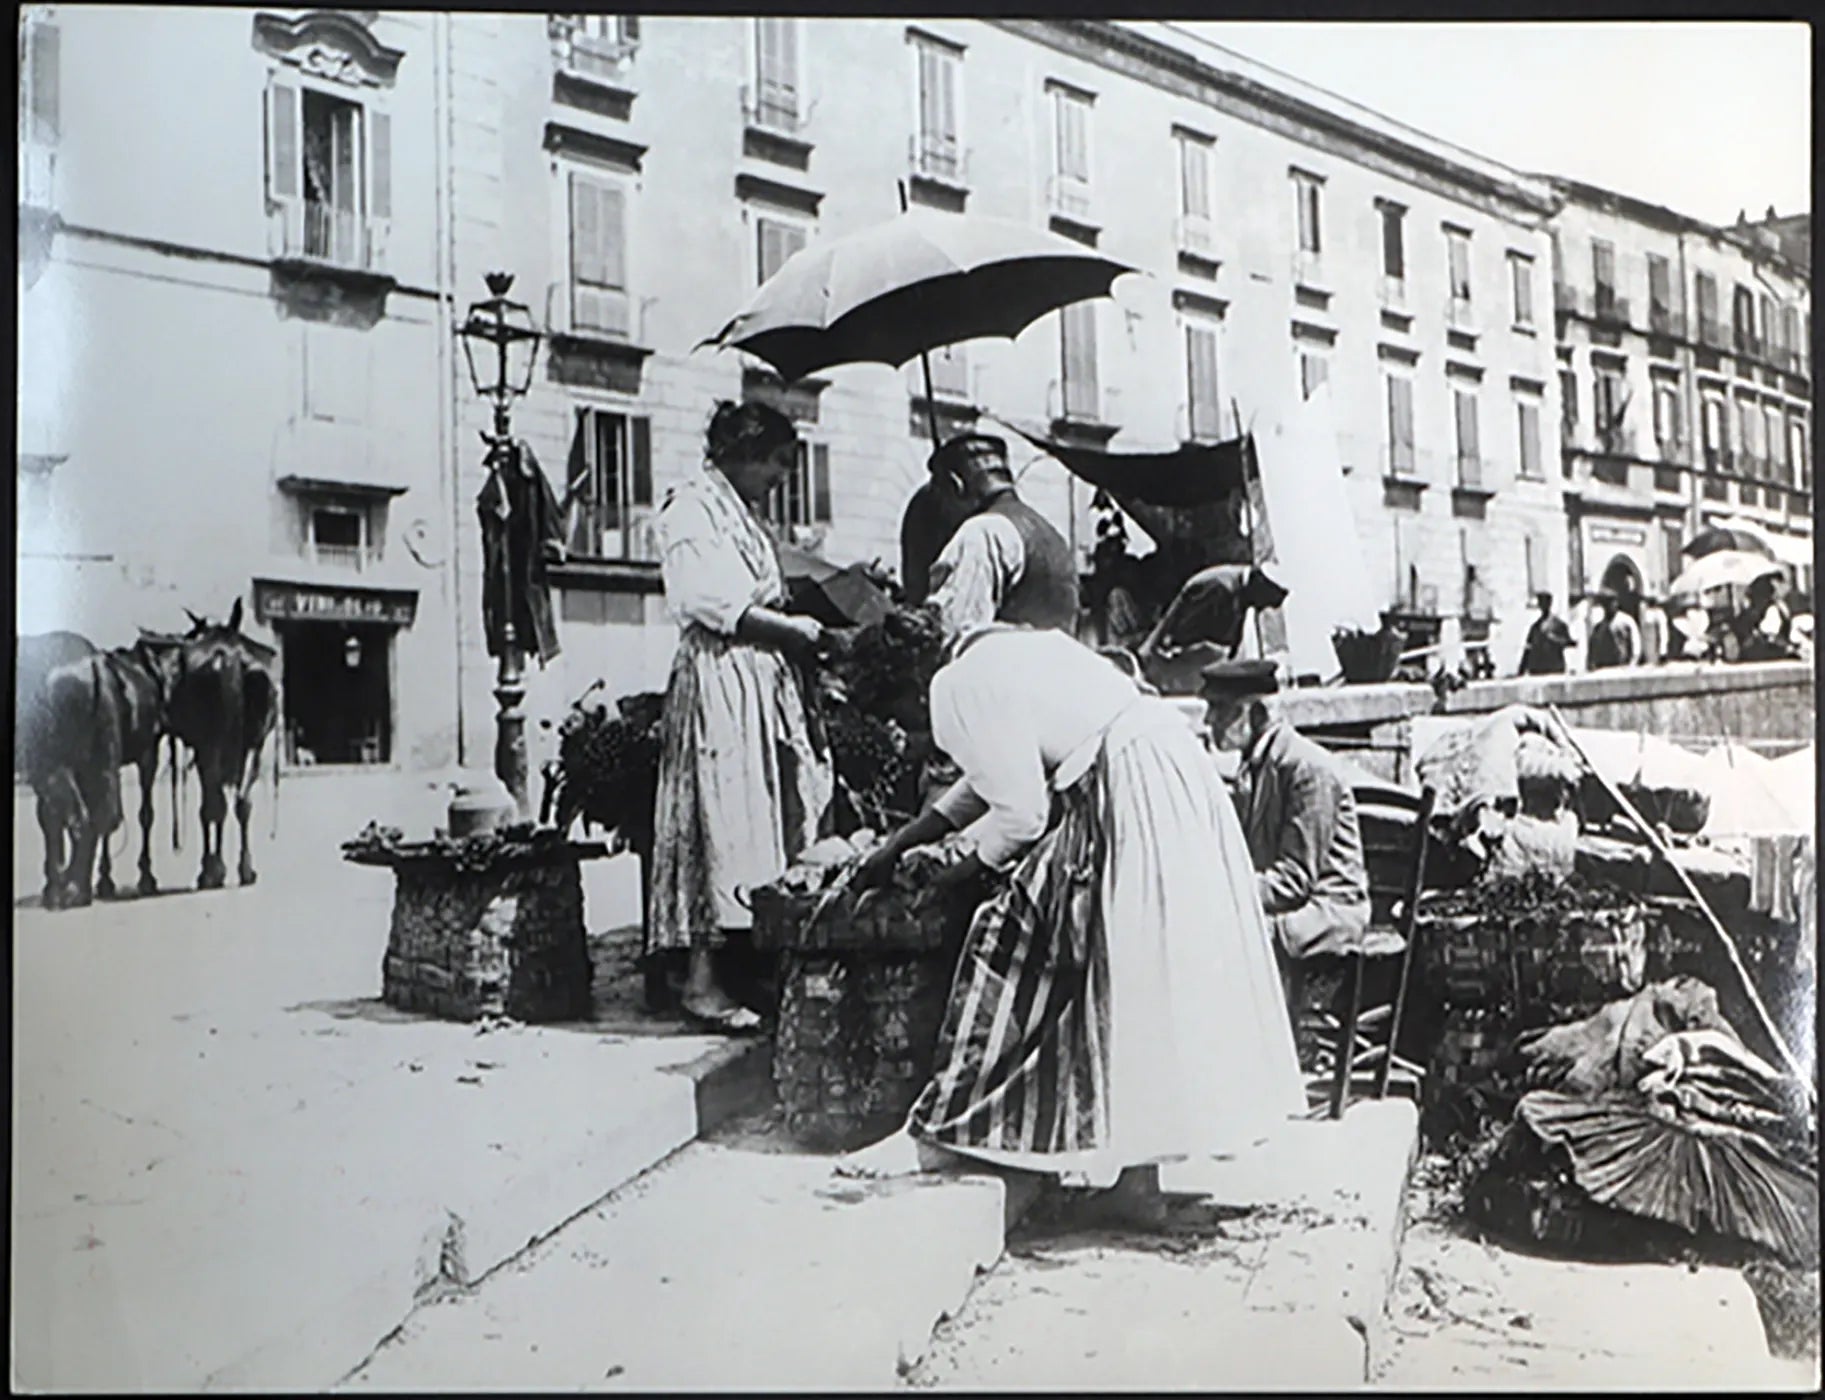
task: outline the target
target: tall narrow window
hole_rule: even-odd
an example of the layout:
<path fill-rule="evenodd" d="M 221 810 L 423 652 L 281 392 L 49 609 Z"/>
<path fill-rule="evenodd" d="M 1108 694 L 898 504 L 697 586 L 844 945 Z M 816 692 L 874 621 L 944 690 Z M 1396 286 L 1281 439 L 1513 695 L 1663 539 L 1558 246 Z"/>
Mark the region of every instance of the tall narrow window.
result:
<path fill-rule="evenodd" d="M 1559 377 L 1561 401 L 1561 443 L 1568 446 L 1575 443 L 1579 421 L 1579 405 L 1578 380 L 1574 370 L 1570 368 L 1561 368 L 1558 373 Z M 1569 461 L 1565 464 L 1569 472 Z"/>
<path fill-rule="evenodd" d="M 1297 246 L 1301 254 L 1313 259 L 1322 252 L 1321 210 L 1322 182 L 1321 177 L 1294 170 L 1292 180 L 1296 204 Z"/>
<path fill-rule="evenodd" d="M 1208 221 L 1212 216 L 1211 168 L 1215 141 L 1190 131 L 1179 129 L 1174 132 L 1179 160 L 1180 212 L 1187 220 Z"/>
<path fill-rule="evenodd" d="M 1789 304 L 1782 308 L 1782 364 L 1789 369 L 1796 368 L 1800 364 L 1802 344 L 1799 322 L 1799 311 L 1797 305 Z"/>
<path fill-rule="evenodd" d="M 1729 443 L 1728 420 L 1723 400 L 1715 394 L 1705 394 L 1701 403 L 1701 433 L 1706 467 L 1712 470 L 1729 470 L 1732 465 Z"/>
<path fill-rule="evenodd" d="M 1807 452 L 1806 426 L 1800 419 L 1792 419 L 1788 425 L 1788 450 L 1792 481 L 1796 490 L 1809 491 L 1811 486 L 1811 464 Z"/>
<path fill-rule="evenodd" d="M 1298 354 L 1302 398 L 1309 400 L 1319 387 L 1328 382 L 1328 359 L 1322 354 L 1302 348 Z"/>
<path fill-rule="evenodd" d="M 800 74 L 800 25 L 795 19 L 758 17 L 754 20 L 757 64 L 755 116 L 759 124 L 778 130 L 793 131 L 798 127 L 801 116 Z"/>
<path fill-rule="evenodd" d="M 1447 244 L 1449 285 L 1449 317 L 1451 324 L 1460 326 L 1469 325 L 1472 299 L 1470 232 L 1448 226 L 1445 231 Z"/>
<path fill-rule="evenodd" d="M 755 221 L 758 250 L 758 280 L 764 283 L 776 273 L 790 257 L 805 246 L 808 236 L 806 228 L 798 223 L 767 216 L 758 216 Z"/>
<path fill-rule="evenodd" d="M 578 409 L 567 491 L 566 539 L 571 554 L 583 558 L 650 561 L 656 553 L 650 527 L 654 504 L 649 419 L 600 409 Z"/>
<path fill-rule="evenodd" d="M 1714 276 L 1705 272 L 1698 272 L 1695 277 L 1695 300 L 1699 325 L 1699 340 L 1708 346 L 1717 347 L 1722 345 L 1722 330 L 1719 317 L 1718 286 Z"/>
<path fill-rule="evenodd" d="M 1601 313 L 1613 309 L 1616 298 L 1615 250 L 1613 245 L 1604 240 L 1592 240 L 1593 277 L 1595 286 L 1596 309 Z"/>
<path fill-rule="evenodd" d="M 1653 402 L 1655 439 L 1664 460 L 1676 460 L 1679 454 L 1683 435 L 1681 398 L 1677 382 L 1660 381 L 1655 384 Z"/>
<path fill-rule="evenodd" d="M 1088 96 L 1060 86 L 1054 86 L 1051 91 L 1054 120 L 1054 173 L 1064 179 L 1086 184 L 1090 181 L 1089 135 L 1091 100 Z"/>
<path fill-rule="evenodd" d="M 915 139 L 914 168 L 918 173 L 953 180 L 962 176 L 958 91 L 962 55 L 958 50 L 923 36 L 915 36 L 913 42 L 917 60 L 919 130 Z"/>
<path fill-rule="evenodd" d="M 1389 373 L 1386 377 L 1388 463 L 1391 474 L 1407 476 L 1415 474 L 1417 468 L 1414 440 L 1413 384 L 1410 378 Z"/>
<path fill-rule="evenodd" d="M 776 487 L 768 499 L 765 514 L 772 524 L 788 531 L 796 527 L 807 528 L 830 523 L 832 519 L 828 444 L 800 442 L 794 470 Z"/>
<path fill-rule="evenodd" d="M 1763 411 L 1763 433 L 1769 478 L 1783 484 L 1788 483 L 1787 440 L 1782 425 L 1782 415 L 1779 409 L 1771 405 L 1765 405 Z"/>
<path fill-rule="evenodd" d="M 1534 327 L 1533 260 L 1524 254 L 1509 253 L 1512 298 L 1513 324 L 1519 328 L 1530 328 Z"/>
<path fill-rule="evenodd" d="M 1404 224 L 1405 207 L 1384 200 L 1377 202 L 1381 232 L 1381 251 L 1382 275 L 1388 279 L 1405 280 Z"/>
<path fill-rule="evenodd" d="M 288 256 L 309 258 L 348 267 L 369 268 L 379 266 L 381 224 L 390 217 L 390 121 L 386 113 L 275 76 L 267 90 L 267 195 L 269 207 L 279 218 L 281 251 Z"/>
<path fill-rule="evenodd" d="M 56 24 L 41 18 L 29 18 L 23 23 L 21 39 L 24 50 L 21 70 L 20 113 L 22 138 L 29 144 L 46 148 L 54 147 L 58 143 L 60 112 L 60 32 Z"/>
<path fill-rule="evenodd" d="M 1600 449 L 1609 455 L 1625 455 L 1628 450 L 1624 425 L 1628 403 L 1626 384 L 1621 372 L 1601 367 L 1594 378 L 1593 417 Z"/>
<path fill-rule="evenodd" d="M 1220 439 L 1222 432 L 1219 363 L 1219 332 L 1216 325 L 1187 319 L 1184 328 L 1190 437 L 1200 442 Z"/>
<path fill-rule="evenodd" d="M 1479 439 L 1478 404 L 1475 389 L 1463 386 L 1454 388 L 1455 441 L 1458 485 L 1478 488 L 1482 483 L 1482 467 Z"/>
<path fill-rule="evenodd" d="M 1540 405 L 1534 398 L 1517 399 L 1518 440 L 1519 444 L 1518 474 L 1521 478 L 1531 480 L 1544 480 L 1541 436 Z"/>
<path fill-rule="evenodd" d="M 1671 268 L 1668 260 L 1662 256 L 1650 253 L 1647 257 L 1649 292 L 1649 308 L 1650 330 L 1663 334 L 1672 332 Z"/>
<path fill-rule="evenodd" d="M 1739 398 L 1736 402 L 1737 416 L 1737 437 L 1743 460 L 1738 464 L 1742 474 L 1751 477 L 1760 475 L 1760 459 L 1762 455 L 1760 439 L 1760 417 L 1751 404 Z"/>
<path fill-rule="evenodd" d="M 1660 529 L 1662 539 L 1663 561 L 1666 577 L 1669 581 L 1677 577 L 1682 567 L 1684 533 L 1682 525 L 1676 521 L 1662 521 Z"/>
<path fill-rule="evenodd" d="M 1094 304 L 1080 301 L 1060 311 L 1061 331 L 1062 404 L 1064 418 L 1093 423 L 1100 420 L 1100 394 L 1098 385 Z"/>
<path fill-rule="evenodd" d="M 1734 290 L 1733 309 L 1733 338 L 1735 350 L 1739 353 L 1750 353 L 1755 342 L 1754 323 L 1754 297 L 1750 289 L 1738 283 Z"/>
<path fill-rule="evenodd" d="M 1529 528 L 1523 536 L 1524 556 L 1524 571 L 1527 595 L 1530 600 L 1540 592 L 1549 591 L 1548 562 L 1544 537 Z"/>
<path fill-rule="evenodd" d="M 625 190 L 619 183 L 574 170 L 570 176 L 571 290 L 572 327 L 577 330 L 624 337 L 630 333 L 625 247 Z"/>
<path fill-rule="evenodd" d="M 1757 338 L 1757 349 L 1771 353 L 1778 342 L 1778 329 L 1775 304 L 1771 295 L 1764 293 L 1759 297 L 1759 318 L 1756 328 Z"/>

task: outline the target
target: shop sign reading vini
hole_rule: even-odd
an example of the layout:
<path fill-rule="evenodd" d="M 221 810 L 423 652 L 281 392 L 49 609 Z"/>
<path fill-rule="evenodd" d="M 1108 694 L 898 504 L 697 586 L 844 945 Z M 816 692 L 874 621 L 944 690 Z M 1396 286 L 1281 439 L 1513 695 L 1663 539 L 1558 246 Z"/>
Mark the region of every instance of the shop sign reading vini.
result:
<path fill-rule="evenodd" d="M 406 627 L 414 622 L 417 598 L 416 591 L 361 588 L 338 588 L 255 579 L 254 584 L 255 613 L 265 623 L 311 621 L 379 624 Z"/>
<path fill-rule="evenodd" d="M 1645 530 L 1639 527 L 1635 527 L 1597 523 L 1592 523 L 1589 530 L 1589 536 L 1593 543 L 1605 543 L 1644 546 L 1647 538 Z"/>

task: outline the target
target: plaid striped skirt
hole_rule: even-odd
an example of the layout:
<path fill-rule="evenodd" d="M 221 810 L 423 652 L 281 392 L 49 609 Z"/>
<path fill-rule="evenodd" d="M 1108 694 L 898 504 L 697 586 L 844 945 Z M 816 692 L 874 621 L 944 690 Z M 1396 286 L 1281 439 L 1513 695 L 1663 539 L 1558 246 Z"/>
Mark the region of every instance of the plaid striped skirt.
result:
<path fill-rule="evenodd" d="M 1087 774 L 1057 799 L 1048 833 L 1018 862 L 1004 888 L 978 910 L 964 944 L 940 1040 L 936 1072 L 909 1114 L 909 1128 L 926 1141 L 1003 1165 L 1110 1181 L 1125 1167 L 1215 1154 L 1248 1144 L 1305 1106 L 1284 997 L 1241 826 L 1214 763 L 1171 705 L 1148 699 L 1117 721 Z"/>

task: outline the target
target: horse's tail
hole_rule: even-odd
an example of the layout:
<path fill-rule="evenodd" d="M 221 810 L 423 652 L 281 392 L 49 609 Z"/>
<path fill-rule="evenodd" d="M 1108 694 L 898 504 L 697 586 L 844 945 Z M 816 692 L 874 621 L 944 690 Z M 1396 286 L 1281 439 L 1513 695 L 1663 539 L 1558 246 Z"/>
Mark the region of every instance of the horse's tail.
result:
<path fill-rule="evenodd" d="M 174 851 L 181 850 L 181 837 L 182 815 L 180 780 L 181 767 L 178 736 L 174 731 L 168 737 L 170 776 L 173 812 L 172 819 L 172 839 Z"/>

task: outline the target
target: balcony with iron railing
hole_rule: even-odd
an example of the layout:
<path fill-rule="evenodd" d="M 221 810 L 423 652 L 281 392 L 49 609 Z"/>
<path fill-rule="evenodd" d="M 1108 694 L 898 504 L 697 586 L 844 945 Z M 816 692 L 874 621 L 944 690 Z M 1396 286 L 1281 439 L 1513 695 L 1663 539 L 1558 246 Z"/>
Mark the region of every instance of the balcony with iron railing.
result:
<path fill-rule="evenodd" d="M 953 139 L 947 140 L 927 135 L 916 134 L 909 138 L 908 151 L 909 169 L 912 177 L 956 190 L 967 190 L 970 180 L 970 152 Z"/>
<path fill-rule="evenodd" d="M 1452 295 L 1446 301 L 1446 324 L 1453 329 L 1469 332 L 1476 330 L 1476 322 L 1473 299 L 1466 295 Z"/>
<path fill-rule="evenodd" d="M 808 101 L 800 93 L 784 93 L 777 89 L 758 88 L 744 83 L 740 89 L 740 101 L 744 124 L 754 130 L 775 136 L 801 139 L 816 107 L 815 99 Z"/>
<path fill-rule="evenodd" d="M 1685 317 L 1680 313 L 1663 304 L 1650 302 L 1648 319 L 1650 332 L 1656 335 L 1677 338 L 1684 338 L 1686 331 Z"/>
<path fill-rule="evenodd" d="M 1322 252 L 1296 248 L 1291 257 L 1290 274 L 1295 285 L 1321 290 L 1327 285 L 1324 256 Z"/>
<path fill-rule="evenodd" d="M 1697 328 L 1697 340 L 1700 345 L 1708 349 L 1722 350 L 1730 348 L 1729 335 L 1722 321 L 1714 315 L 1709 315 L 1701 310 L 1698 317 Z"/>
<path fill-rule="evenodd" d="M 593 83 L 622 87 L 627 84 L 631 62 L 638 48 L 638 30 L 626 18 L 553 13 L 547 23 L 555 62 L 559 70 L 567 75 Z M 606 32 L 594 32 L 587 26 L 591 19 Z"/>
<path fill-rule="evenodd" d="M 1182 214 L 1174 223 L 1175 246 L 1180 253 L 1205 261 L 1215 261 L 1217 243 L 1213 221 L 1207 216 Z"/>
<path fill-rule="evenodd" d="M 348 271 L 377 274 L 384 272 L 387 220 L 367 218 L 355 210 L 337 208 L 318 202 L 287 198 L 272 202 L 273 255 L 276 260 L 309 264 Z"/>
<path fill-rule="evenodd" d="M 1563 281 L 1555 281 L 1553 285 L 1554 309 L 1557 314 L 1575 316 L 1588 315 L 1587 303 L 1579 289 Z"/>
<path fill-rule="evenodd" d="M 1235 436 L 1235 431 L 1228 412 L 1222 404 L 1212 403 L 1181 403 L 1176 406 L 1174 416 L 1174 436 L 1181 443 L 1210 444 Z"/>
<path fill-rule="evenodd" d="M 1626 328 L 1630 325 L 1630 303 L 1628 299 L 1617 295 L 1613 288 L 1599 285 L 1593 298 L 1593 321 L 1598 325 Z"/>
<path fill-rule="evenodd" d="M 1117 388 L 1099 385 L 1093 380 L 1087 382 L 1068 378 L 1050 380 L 1047 389 L 1047 417 L 1055 424 L 1070 428 L 1108 431 L 1111 435 L 1121 420 L 1121 394 Z"/>
<path fill-rule="evenodd" d="M 1096 203 L 1091 186 L 1087 180 L 1074 176 L 1055 174 L 1047 181 L 1047 209 L 1052 216 L 1080 225 L 1094 226 L 1097 222 Z"/>

